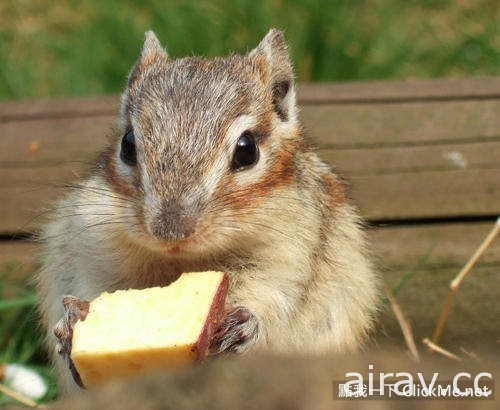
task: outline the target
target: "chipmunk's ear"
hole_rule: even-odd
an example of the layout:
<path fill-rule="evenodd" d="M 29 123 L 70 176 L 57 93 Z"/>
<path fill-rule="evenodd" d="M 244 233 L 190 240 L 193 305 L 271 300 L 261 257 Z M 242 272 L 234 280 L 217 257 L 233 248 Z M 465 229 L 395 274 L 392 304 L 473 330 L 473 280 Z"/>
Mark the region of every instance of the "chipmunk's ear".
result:
<path fill-rule="evenodd" d="M 254 60 L 256 65 L 261 72 L 264 81 L 268 82 L 271 88 L 275 110 L 279 117 L 283 121 L 296 120 L 296 101 L 293 69 L 286 41 L 283 32 L 277 29 L 272 28 L 257 47 L 249 53 L 249 57 Z"/>
<path fill-rule="evenodd" d="M 141 54 L 137 60 L 130 73 L 128 83 L 129 89 L 132 88 L 139 78 L 146 72 L 148 67 L 157 62 L 165 61 L 168 57 L 166 50 L 161 45 L 158 39 L 153 31 L 149 31 L 144 35 L 146 36 Z"/>
<path fill-rule="evenodd" d="M 168 55 L 165 49 L 161 45 L 158 39 L 153 31 L 147 31 L 145 35 L 146 36 L 141 54 L 132 68 L 129 74 L 127 88 L 122 96 L 121 112 L 122 118 L 126 118 L 126 113 L 128 109 L 130 99 L 135 93 L 137 89 L 137 85 L 141 82 L 139 80 L 148 72 L 148 68 L 156 63 L 163 62 L 168 59 Z"/>
<path fill-rule="evenodd" d="M 153 56 L 158 56 L 164 58 L 164 59 L 168 57 L 166 50 L 161 46 L 160 42 L 154 32 L 150 30 L 145 33 L 145 39 L 140 59 L 145 59 L 150 58 Z"/>

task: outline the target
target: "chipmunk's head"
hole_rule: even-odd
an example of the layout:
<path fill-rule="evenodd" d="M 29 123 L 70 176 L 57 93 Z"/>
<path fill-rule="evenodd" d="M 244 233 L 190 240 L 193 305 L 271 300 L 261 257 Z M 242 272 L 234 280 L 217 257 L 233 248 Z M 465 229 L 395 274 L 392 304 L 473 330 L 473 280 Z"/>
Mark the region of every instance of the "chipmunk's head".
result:
<path fill-rule="evenodd" d="M 251 217 L 278 187 L 291 183 L 295 174 L 294 157 L 302 143 L 298 135 L 297 114 L 293 71 L 284 37 L 281 31 L 272 29 L 255 49 L 246 55 L 234 55 L 224 58 L 205 59 L 196 57 L 170 59 L 153 32 L 148 32 L 141 55 L 130 73 L 127 88 L 122 98 L 120 136 L 109 151 L 104 174 L 116 192 L 136 199 L 134 212 L 145 236 L 157 245 L 168 249 L 181 246 L 200 246 L 201 237 L 205 238 L 204 246 L 214 246 L 236 236 L 255 231 L 256 225 L 250 224 Z"/>

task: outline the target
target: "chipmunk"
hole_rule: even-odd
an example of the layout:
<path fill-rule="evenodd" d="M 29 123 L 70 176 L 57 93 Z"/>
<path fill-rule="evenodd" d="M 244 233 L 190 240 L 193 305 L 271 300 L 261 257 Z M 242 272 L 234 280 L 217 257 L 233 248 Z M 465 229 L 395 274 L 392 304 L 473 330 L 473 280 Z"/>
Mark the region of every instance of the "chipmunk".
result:
<path fill-rule="evenodd" d="M 74 186 L 57 204 L 51 218 L 41 231 L 42 267 L 38 276 L 41 310 L 62 391 L 69 392 L 77 388 L 67 362 L 68 348 L 60 344 L 81 314 L 78 303 L 64 309 L 62 302 L 64 295 L 74 295 L 73 300 L 91 300 L 104 291 L 167 285 L 187 271 L 219 270 L 227 272 L 230 281 L 226 315 L 211 348 L 213 354 L 259 350 L 286 353 L 346 352 L 356 350 L 369 334 L 379 300 L 378 281 L 368 255 L 361 219 L 355 207 L 350 204 L 343 183 L 318 157 L 309 144 L 299 123 L 293 69 L 283 32 L 272 28 L 259 45 L 248 54 L 209 59 L 194 57 L 171 59 L 153 32 L 147 32 L 142 52 L 132 69 L 121 102 L 120 115 L 107 147 L 103 150 L 89 178 Z"/>

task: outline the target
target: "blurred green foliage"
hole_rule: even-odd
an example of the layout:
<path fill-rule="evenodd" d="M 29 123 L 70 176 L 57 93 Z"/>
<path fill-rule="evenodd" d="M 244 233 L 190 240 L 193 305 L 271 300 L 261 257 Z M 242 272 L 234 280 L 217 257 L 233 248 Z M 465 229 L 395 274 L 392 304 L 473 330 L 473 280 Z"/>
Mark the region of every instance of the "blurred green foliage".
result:
<path fill-rule="evenodd" d="M 127 73 L 139 52 L 145 31 L 153 28 L 172 56 L 195 54 L 211 56 L 237 52 L 245 52 L 254 47 L 272 26 L 284 29 L 290 43 L 299 81 L 318 81 L 484 75 L 498 75 L 500 71 L 500 6 L 498 0 L 272 0 L 267 1 L 245 0 L 182 1 L 146 0 L 141 1 L 121 0 L 84 1 L 80 0 L 1 0 L 0 8 L 0 99 L 11 99 L 65 95 L 87 95 L 119 92 L 124 85 Z"/>

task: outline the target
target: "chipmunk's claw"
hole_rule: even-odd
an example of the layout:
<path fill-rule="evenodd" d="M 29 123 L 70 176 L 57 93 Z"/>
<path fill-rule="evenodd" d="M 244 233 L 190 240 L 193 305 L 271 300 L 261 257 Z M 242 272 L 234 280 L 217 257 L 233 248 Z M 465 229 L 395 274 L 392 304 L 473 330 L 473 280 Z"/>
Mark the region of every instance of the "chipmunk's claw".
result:
<path fill-rule="evenodd" d="M 244 307 L 237 307 L 228 311 L 213 339 L 210 350 L 211 354 L 216 354 L 228 352 L 237 353 L 244 353 L 256 341 L 258 333 L 258 321 L 251 311 Z"/>
<path fill-rule="evenodd" d="M 74 296 L 66 296 L 63 298 L 64 316 L 54 327 L 54 334 L 57 338 L 56 349 L 57 353 L 62 356 L 67 363 L 75 381 L 80 387 L 85 388 L 73 362 L 71 359 L 72 341 L 74 325 L 80 320 L 85 320 L 89 311 L 89 302 L 78 298 Z"/>

